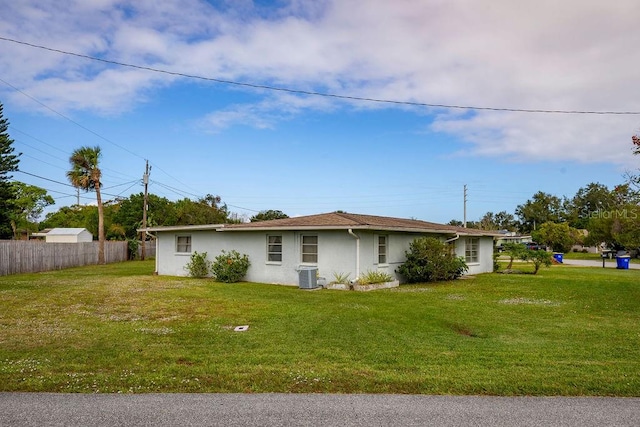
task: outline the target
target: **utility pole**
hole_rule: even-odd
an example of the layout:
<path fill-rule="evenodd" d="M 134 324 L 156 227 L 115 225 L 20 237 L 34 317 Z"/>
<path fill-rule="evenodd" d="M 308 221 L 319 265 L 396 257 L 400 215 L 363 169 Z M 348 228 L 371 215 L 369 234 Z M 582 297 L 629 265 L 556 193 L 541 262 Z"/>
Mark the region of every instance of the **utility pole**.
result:
<path fill-rule="evenodd" d="M 463 227 L 466 228 L 467 226 L 467 185 L 465 184 L 463 188 L 464 189 L 463 194 L 463 202 L 464 206 L 463 215 Z"/>
<path fill-rule="evenodd" d="M 146 254 L 146 233 L 147 221 L 148 199 L 148 186 L 150 170 L 148 160 L 146 160 L 146 167 L 145 172 L 143 176 L 144 194 L 143 208 L 142 229 L 145 230 L 141 232 L 141 239 L 142 243 L 141 252 L 141 260 L 145 260 Z"/>

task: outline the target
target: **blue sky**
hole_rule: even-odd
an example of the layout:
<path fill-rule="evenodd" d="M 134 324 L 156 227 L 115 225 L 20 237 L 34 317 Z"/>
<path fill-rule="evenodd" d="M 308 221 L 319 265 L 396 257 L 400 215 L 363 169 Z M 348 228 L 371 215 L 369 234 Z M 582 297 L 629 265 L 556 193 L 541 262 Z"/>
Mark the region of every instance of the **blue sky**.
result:
<path fill-rule="evenodd" d="M 640 87 L 638 80 L 640 34 L 635 30 L 640 4 L 634 0 L 606 3 L 593 0 L 541 1 L 524 4 L 508 1 L 363 0 L 317 1 L 224 1 L 166 0 L 162 2 L 113 0 L 59 2 L 27 0 L 3 4 L 0 28 L 0 39 L 0 96 L 16 150 L 23 153 L 15 179 L 47 189 L 56 200 L 53 210 L 76 203 L 75 190 L 66 184 L 69 154 L 81 145 L 101 146 L 106 198 L 139 193 L 146 159 L 152 164 L 150 192 L 174 200 L 219 194 L 232 211 L 247 218 L 259 210 L 278 209 L 292 216 L 339 210 L 442 222 L 463 218 L 463 185 L 468 185 L 467 220 L 476 220 L 487 212 L 512 212 L 539 190 L 568 198 L 592 181 L 611 187 L 622 182 L 624 170 L 637 170 L 639 161 L 631 155 L 631 136 L 640 129 L 640 115 L 535 113 L 432 107 L 407 103 L 519 109 L 607 112 L 640 112 Z M 214 79 L 304 91 L 395 101 L 400 103 L 369 102 L 223 84 Z M 110 64 L 15 43 L 18 41 L 102 59 L 206 78 L 196 79 Z M 94 194 L 82 194 L 82 204 L 94 203 Z"/>

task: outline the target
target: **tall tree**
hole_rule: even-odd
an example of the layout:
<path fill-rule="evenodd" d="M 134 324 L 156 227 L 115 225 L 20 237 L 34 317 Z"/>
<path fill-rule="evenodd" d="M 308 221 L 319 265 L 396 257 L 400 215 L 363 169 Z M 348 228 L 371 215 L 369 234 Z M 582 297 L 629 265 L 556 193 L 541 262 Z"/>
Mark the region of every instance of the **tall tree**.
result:
<path fill-rule="evenodd" d="M 96 195 L 98 211 L 98 239 L 99 243 L 98 264 L 105 264 L 104 244 L 105 242 L 104 219 L 104 212 L 101 194 L 101 171 L 99 168 L 99 161 L 101 154 L 100 146 L 90 147 L 85 146 L 75 150 L 70 157 L 71 170 L 66 173 L 67 177 L 72 185 L 85 191 L 95 191 Z"/>
<path fill-rule="evenodd" d="M 137 229 L 141 228 L 141 221 L 143 213 L 144 195 L 142 192 L 137 194 L 133 194 L 119 203 L 119 208 L 114 216 L 114 222 L 120 225 L 124 228 L 127 238 L 134 239 L 138 236 Z M 152 194 L 148 194 L 148 213 L 147 222 L 148 226 L 176 225 L 177 222 L 175 208 L 172 202 L 165 198 Z"/>
<path fill-rule="evenodd" d="M 515 213 L 519 217 L 521 224 L 521 231 L 525 232 L 529 232 L 536 229 L 540 225 L 548 221 L 555 222 L 559 222 L 563 216 L 563 207 L 562 200 L 556 196 L 540 191 L 534 194 L 533 198 L 524 204 L 517 207 Z"/>
<path fill-rule="evenodd" d="M 609 247 L 617 249 L 636 249 L 640 248 L 640 194 L 632 189 L 630 184 L 623 184 L 615 187 L 611 192 L 612 205 L 607 210 L 595 212 L 590 215 L 589 219 L 588 228 L 589 234 L 586 240 L 586 244 L 596 244 L 605 243 Z"/>
<path fill-rule="evenodd" d="M 626 172 L 624 175 L 629 185 L 633 186 L 636 192 L 640 192 L 640 168 L 638 168 L 636 173 L 630 172 Z M 637 155 L 640 156 L 640 135 L 632 135 L 632 151 L 633 155 Z"/>
<path fill-rule="evenodd" d="M 175 205 L 177 221 L 177 225 L 221 224 L 229 222 L 228 215 L 228 210 L 226 204 L 219 206 L 221 200 L 219 196 L 214 196 L 209 194 L 195 202 L 187 198 L 177 201 Z"/>
<path fill-rule="evenodd" d="M 611 191 L 604 185 L 597 183 L 591 183 L 584 187 L 579 189 L 576 194 L 567 204 L 567 218 L 571 227 L 582 229 L 586 229 L 589 223 L 589 219 L 601 212 L 607 211 L 613 208 L 615 204 L 615 193 Z"/>
<path fill-rule="evenodd" d="M 92 211 L 96 210 L 96 206 L 79 206 L 75 205 L 71 207 L 67 206 L 61 207 L 58 211 L 46 213 L 44 220 L 39 224 L 43 228 L 87 228 L 91 233 L 95 235 L 98 229 L 93 229 L 88 225 L 90 221 L 89 219 L 92 214 Z"/>
<path fill-rule="evenodd" d="M 479 228 L 483 230 L 504 230 L 515 231 L 517 228 L 517 224 L 514 216 L 510 214 L 505 211 L 502 211 L 495 214 L 492 212 L 488 212 L 480 219 L 479 224 Z"/>
<path fill-rule="evenodd" d="M 458 220 L 456 219 L 452 219 L 445 225 L 450 225 L 459 227 L 463 227 L 464 225 L 463 221 Z M 480 229 L 480 223 L 475 221 L 467 221 L 466 228 Z"/>
<path fill-rule="evenodd" d="M 19 158 L 20 154 L 14 154 L 13 140 L 9 137 L 8 130 L 9 123 L 3 116 L 3 106 L 0 102 L 0 239 L 11 237 L 12 233 L 11 222 L 11 217 L 15 208 L 16 195 L 14 189 L 9 181 L 12 177 L 9 173 L 18 170 Z"/>
<path fill-rule="evenodd" d="M 269 220 L 280 219 L 285 219 L 290 217 L 288 215 L 279 210 L 263 210 L 258 213 L 250 218 L 250 222 L 256 222 Z"/>
<path fill-rule="evenodd" d="M 16 195 L 13 214 L 11 222 L 11 226 L 14 234 L 14 238 L 18 238 L 18 229 L 21 228 L 37 230 L 37 224 L 35 224 L 45 207 L 55 204 L 54 199 L 49 195 L 45 189 L 35 186 L 16 181 L 11 184 Z"/>
<path fill-rule="evenodd" d="M 569 252 L 573 245 L 581 243 L 583 237 L 577 229 L 570 227 L 568 223 L 563 223 L 547 222 L 540 225 L 536 230 L 532 232 L 532 236 L 535 241 L 539 242 L 551 247 L 553 251 L 565 253 Z"/>

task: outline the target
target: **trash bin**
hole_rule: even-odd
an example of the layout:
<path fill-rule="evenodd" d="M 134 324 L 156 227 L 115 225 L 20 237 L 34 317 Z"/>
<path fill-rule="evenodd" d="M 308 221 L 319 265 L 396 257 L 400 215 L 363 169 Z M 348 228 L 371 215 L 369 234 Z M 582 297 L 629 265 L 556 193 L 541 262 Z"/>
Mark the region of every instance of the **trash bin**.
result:
<path fill-rule="evenodd" d="M 621 256 L 617 256 L 616 259 L 617 265 L 616 269 L 629 269 L 630 257 L 629 255 L 625 255 Z"/>
<path fill-rule="evenodd" d="M 563 253 L 554 253 L 553 256 L 556 262 L 561 263 L 563 263 Z"/>

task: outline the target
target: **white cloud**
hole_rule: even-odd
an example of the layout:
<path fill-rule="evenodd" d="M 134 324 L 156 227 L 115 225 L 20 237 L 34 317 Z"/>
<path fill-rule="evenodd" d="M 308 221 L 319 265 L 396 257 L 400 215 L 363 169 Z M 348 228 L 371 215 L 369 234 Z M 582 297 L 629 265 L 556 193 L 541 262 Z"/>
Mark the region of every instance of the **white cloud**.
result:
<path fill-rule="evenodd" d="M 213 112 L 199 121 L 199 126 L 206 131 L 215 133 L 236 125 L 242 125 L 262 129 L 274 129 L 279 121 L 292 119 L 306 110 L 328 110 L 332 108 L 331 102 L 325 98 L 299 96 L 285 93 L 280 93 L 261 102 L 252 104 L 242 104 L 232 105 L 225 109 Z"/>
<path fill-rule="evenodd" d="M 637 83 L 639 32 L 635 30 L 640 9 L 638 0 L 619 0 L 605 3 L 599 0 L 516 2 L 504 0 L 397 0 L 290 1 L 276 10 L 264 10 L 250 2 L 222 2 L 217 9 L 202 0 L 137 1 L 120 0 L 66 3 L 26 0 L 4 6 L 0 35 L 79 53 L 204 76 L 366 97 L 427 103 L 535 109 L 640 111 L 640 87 Z M 518 159 L 564 159 L 585 162 L 602 161 L 627 164 L 630 135 L 640 126 L 638 116 L 584 116 L 480 112 L 472 114 L 439 117 L 431 129 L 460 137 L 473 145 L 472 153 Z M 60 109 L 86 109 L 113 114 L 146 99 L 143 95 L 174 80 L 169 76 L 104 65 L 0 41 L 0 76 L 43 101 Z M 210 115 L 203 121 L 209 129 L 220 130 L 239 122 L 262 128 L 273 128 L 279 120 L 289 119 L 309 109 L 329 109 L 329 100 L 267 94 L 264 101 L 249 105 L 233 105 Z"/>
<path fill-rule="evenodd" d="M 573 160 L 583 163 L 605 162 L 633 168 L 634 160 L 631 154 L 631 134 L 637 122 L 634 118 L 582 115 L 557 115 L 496 112 L 481 112 L 470 118 L 454 118 L 440 117 L 432 126 L 434 130 L 451 134 L 471 144 L 472 148 L 460 155 L 476 155 L 500 157 L 516 161 L 544 160 L 559 161 Z"/>

